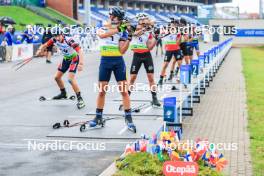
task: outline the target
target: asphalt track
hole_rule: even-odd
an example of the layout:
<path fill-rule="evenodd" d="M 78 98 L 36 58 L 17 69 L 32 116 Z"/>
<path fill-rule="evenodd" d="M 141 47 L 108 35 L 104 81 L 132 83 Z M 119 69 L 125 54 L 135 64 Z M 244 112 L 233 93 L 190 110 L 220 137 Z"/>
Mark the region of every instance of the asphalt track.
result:
<path fill-rule="evenodd" d="M 135 139 L 90 139 L 70 138 L 46 137 L 54 131 L 51 126 L 56 122 L 61 122 L 65 119 L 83 119 L 87 118 L 86 113 L 95 111 L 96 102 L 96 93 L 93 91 L 98 79 L 98 72 L 100 57 L 99 52 L 90 52 L 85 55 L 85 66 L 84 71 L 78 74 L 78 82 L 82 91 L 82 95 L 86 103 L 86 107 L 81 110 L 77 109 L 75 101 L 61 101 L 39 102 L 38 98 L 41 96 L 55 96 L 59 91 L 55 83 L 53 76 L 55 74 L 58 64 L 61 60 L 61 56 L 54 56 L 52 59 L 53 64 L 45 64 L 45 59 L 35 59 L 19 71 L 12 69 L 13 63 L 0 64 L 0 78 L 1 82 L 0 91 L 0 167 L 0 175 L 83 175 L 90 175 L 88 176 L 98 175 L 116 158 L 123 152 L 126 144 Z M 65 140 L 61 142 L 78 141 L 96 146 L 103 143 L 105 146 L 104 150 L 99 150 L 96 147 L 92 150 L 50 151 L 37 151 L 29 150 L 28 139 L 31 141 L 34 139 L 41 141 L 46 140 Z M 158 78 L 163 60 L 163 56 L 153 57 L 155 66 L 155 77 Z M 137 82 L 147 83 L 145 71 L 142 67 L 138 77 Z M 124 57 L 129 71 L 132 58 L 132 53 L 128 52 Z M 108 93 L 106 101 L 116 99 L 121 96 L 117 93 Z M 74 94 L 67 82 L 67 76 L 65 75 L 64 80 L 69 95 Z M 202 50 L 209 47 L 202 44 Z M 112 83 L 115 85 L 114 76 L 112 76 Z M 146 125 L 146 128 L 151 128 Z"/>

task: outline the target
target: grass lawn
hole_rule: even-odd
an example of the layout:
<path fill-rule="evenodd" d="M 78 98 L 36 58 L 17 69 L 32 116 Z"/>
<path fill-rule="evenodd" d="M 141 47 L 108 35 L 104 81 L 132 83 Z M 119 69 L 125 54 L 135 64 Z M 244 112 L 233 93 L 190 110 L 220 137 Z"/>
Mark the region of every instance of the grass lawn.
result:
<path fill-rule="evenodd" d="M 75 21 L 70 19 L 71 18 L 68 18 L 62 15 L 56 11 L 50 8 L 40 8 L 34 7 L 36 8 L 41 12 L 48 14 L 49 16 L 54 18 L 57 19 L 58 19 L 62 21 L 67 24 L 76 24 L 76 23 Z"/>
<path fill-rule="evenodd" d="M 45 25 L 50 24 L 54 24 L 53 22 L 47 19 L 37 15 L 34 13 L 24 8 L 16 6 L 0 6 L 0 16 L 8 16 L 14 19 L 17 24 L 15 26 L 16 30 L 24 30 L 25 28 L 25 26 L 21 26 L 20 23 L 25 24 L 31 24 L 33 25 L 37 23 L 41 23 Z"/>
<path fill-rule="evenodd" d="M 248 109 L 248 113 L 249 117 L 248 118 L 249 124 L 250 140 L 251 144 L 250 145 L 251 153 L 253 164 L 254 176 L 260 176 L 264 175 L 264 47 L 258 47 L 254 48 L 242 48 L 243 65 L 244 69 L 243 70 L 246 81 L 247 101 Z"/>

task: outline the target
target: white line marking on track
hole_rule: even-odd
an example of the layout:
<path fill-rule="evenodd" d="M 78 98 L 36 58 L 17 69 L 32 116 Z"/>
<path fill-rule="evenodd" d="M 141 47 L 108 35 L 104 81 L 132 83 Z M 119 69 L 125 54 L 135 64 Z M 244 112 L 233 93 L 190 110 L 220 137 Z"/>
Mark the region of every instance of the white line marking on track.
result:
<path fill-rule="evenodd" d="M 151 106 L 147 108 L 142 112 L 144 113 L 148 112 L 151 108 L 152 110 L 152 106 Z"/>
<path fill-rule="evenodd" d="M 120 130 L 118 134 L 120 135 L 124 133 L 127 129 L 127 127 L 124 127 L 121 131 Z"/>

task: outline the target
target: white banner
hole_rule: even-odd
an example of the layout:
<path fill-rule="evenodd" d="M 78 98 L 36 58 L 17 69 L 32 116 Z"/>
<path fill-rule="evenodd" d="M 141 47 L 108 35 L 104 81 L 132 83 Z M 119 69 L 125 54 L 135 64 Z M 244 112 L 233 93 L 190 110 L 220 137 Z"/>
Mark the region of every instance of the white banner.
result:
<path fill-rule="evenodd" d="M 21 44 L 19 45 L 13 45 L 12 59 L 13 61 L 18 60 L 25 59 L 29 58 L 33 56 L 33 44 Z"/>

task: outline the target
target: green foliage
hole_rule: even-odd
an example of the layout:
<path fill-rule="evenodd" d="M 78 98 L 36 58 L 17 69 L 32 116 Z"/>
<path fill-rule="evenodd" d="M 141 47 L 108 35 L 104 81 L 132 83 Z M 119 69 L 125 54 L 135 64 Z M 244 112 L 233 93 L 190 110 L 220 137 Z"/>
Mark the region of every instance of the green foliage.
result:
<path fill-rule="evenodd" d="M 34 13 L 24 8 L 16 6 L 0 6 L 0 16 L 6 16 L 10 17 L 17 23 L 15 26 L 16 30 L 24 30 L 25 28 L 26 27 L 21 24 L 26 24 L 24 25 L 30 24 L 32 25 L 41 23 L 42 24 L 46 25 L 51 24 L 55 24 L 51 21 L 49 21 L 49 20 L 37 15 Z"/>
<path fill-rule="evenodd" d="M 138 152 L 140 153 L 135 153 L 127 155 L 124 160 L 120 161 L 116 161 L 116 166 L 118 170 L 114 175 L 115 176 L 163 176 L 162 172 L 163 162 L 159 161 L 157 155 L 152 155 L 148 153 L 144 152 Z M 204 165 L 202 161 L 198 161 L 199 167 L 199 176 L 222 176 L 222 174 L 217 172 L 215 170 L 205 166 L 202 165 Z M 164 154 L 163 156 L 165 161 L 169 160 L 168 154 Z"/>
<path fill-rule="evenodd" d="M 247 100 L 248 112 L 248 127 L 250 134 L 250 145 L 251 153 L 253 164 L 254 175 L 262 175 L 264 172 L 264 113 L 264 88 L 263 90 L 264 84 L 264 47 L 258 47 L 254 48 L 245 48 L 241 49 L 243 61 L 243 72 L 245 77 L 246 83 Z"/>

